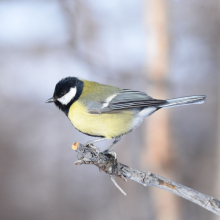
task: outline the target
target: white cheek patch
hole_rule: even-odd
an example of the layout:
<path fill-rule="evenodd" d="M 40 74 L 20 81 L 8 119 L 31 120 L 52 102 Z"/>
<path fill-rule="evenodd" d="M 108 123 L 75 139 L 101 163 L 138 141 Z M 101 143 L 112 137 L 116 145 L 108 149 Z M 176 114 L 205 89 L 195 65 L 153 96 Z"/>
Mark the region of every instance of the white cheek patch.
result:
<path fill-rule="evenodd" d="M 71 87 L 70 91 L 60 98 L 58 99 L 57 100 L 64 105 L 67 105 L 75 96 L 77 91 L 76 87 L 72 88 Z"/>
<path fill-rule="evenodd" d="M 111 96 L 106 99 L 104 105 L 103 103 L 102 109 L 108 106 L 109 104 L 116 95 L 117 97 L 117 94 L 115 94 Z"/>

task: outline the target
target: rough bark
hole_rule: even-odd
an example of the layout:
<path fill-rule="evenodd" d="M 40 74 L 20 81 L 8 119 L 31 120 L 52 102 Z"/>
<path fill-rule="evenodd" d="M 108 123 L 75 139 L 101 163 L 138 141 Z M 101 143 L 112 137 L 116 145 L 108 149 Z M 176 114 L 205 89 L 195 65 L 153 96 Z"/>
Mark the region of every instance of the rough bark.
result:
<path fill-rule="evenodd" d="M 220 216 L 220 201 L 210 196 L 201 193 L 197 191 L 185 186 L 150 172 L 145 172 L 134 169 L 117 161 L 115 153 L 111 152 L 107 154 L 100 152 L 98 148 L 93 146 L 94 145 L 89 145 L 85 146 L 77 142 L 72 145 L 72 149 L 76 151 L 82 157 L 74 163 L 77 165 L 86 164 L 92 164 L 96 166 L 101 170 L 108 174 L 109 174 L 115 185 L 119 188 L 121 192 L 126 195 L 123 191 L 117 184 L 114 179 L 114 176 L 121 178 L 124 180 L 130 179 L 145 186 L 152 186 L 163 189 L 186 199 L 197 204 L 202 207 Z"/>

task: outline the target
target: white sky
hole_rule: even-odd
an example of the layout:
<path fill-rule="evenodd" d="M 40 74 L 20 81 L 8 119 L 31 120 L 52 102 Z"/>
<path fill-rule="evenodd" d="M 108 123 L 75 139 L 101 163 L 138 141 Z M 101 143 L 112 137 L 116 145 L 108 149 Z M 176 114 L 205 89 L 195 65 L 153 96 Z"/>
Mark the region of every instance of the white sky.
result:
<path fill-rule="evenodd" d="M 0 2 L 0 46 L 5 48 L 9 46 L 22 47 L 33 46 L 37 44 L 57 45 L 65 43 L 67 39 L 67 29 L 66 31 L 64 20 L 61 14 L 60 8 L 56 1 L 35 2 L 19 1 L 6 1 L 4 2 Z"/>
<path fill-rule="evenodd" d="M 41 99 L 45 99 L 48 95 L 51 96 L 55 85 L 61 78 L 68 76 L 76 76 L 91 80 L 95 80 L 94 74 L 91 71 L 78 57 L 64 50 L 53 51 L 50 53 L 42 53 L 38 55 L 22 52 L 22 50 L 45 45 L 56 48 L 64 46 L 68 40 L 68 32 L 62 12 L 57 1 L 0 1 L 0 47 L 4 53 L 0 52 L 1 60 L 1 67 L 0 72 L 2 79 L 0 82 L 0 91 L 7 96 L 14 96 L 15 94 L 25 99 L 32 100 L 33 97 Z M 128 0 L 119 1 L 115 0 L 110 1 L 94 0 L 84 0 L 85 4 L 91 9 L 98 24 L 99 31 L 97 37 L 94 41 L 94 49 L 99 48 L 101 48 L 104 55 L 102 59 L 106 68 L 124 71 L 141 67 L 145 57 L 145 32 L 142 21 L 142 4 L 140 0 L 136 1 Z M 101 78 L 98 82 L 104 82 Z M 106 73 L 103 73 L 104 80 Z"/>

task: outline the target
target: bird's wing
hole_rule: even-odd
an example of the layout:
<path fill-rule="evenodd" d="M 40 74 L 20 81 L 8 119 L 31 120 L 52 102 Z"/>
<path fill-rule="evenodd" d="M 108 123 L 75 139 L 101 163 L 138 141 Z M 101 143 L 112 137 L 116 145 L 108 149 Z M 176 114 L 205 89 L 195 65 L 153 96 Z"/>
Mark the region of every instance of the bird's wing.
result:
<path fill-rule="evenodd" d="M 167 101 L 163 100 L 154 99 L 143 92 L 130 90 L 128 89 L 124 89 L 120 92 L 112 95 L 105 100 L 101 102 L 90 102 L 88 106 L 88 109 L 89 113 L 94 114 L 111 113 L 115 111 L 117 111 L 134 108 L 140 108 L 144 107 L 157 106 L 166 102 Z"/>

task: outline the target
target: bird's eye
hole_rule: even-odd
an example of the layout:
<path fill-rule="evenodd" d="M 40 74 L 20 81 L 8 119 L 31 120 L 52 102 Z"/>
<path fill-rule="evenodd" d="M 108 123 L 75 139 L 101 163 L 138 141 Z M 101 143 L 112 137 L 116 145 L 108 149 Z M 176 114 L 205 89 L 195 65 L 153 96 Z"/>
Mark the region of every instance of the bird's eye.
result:
<path fill-rule="evenodd" d="M 64 96 L 64 92 L 63 93 L 62 91 L 61 96 Z"/>

